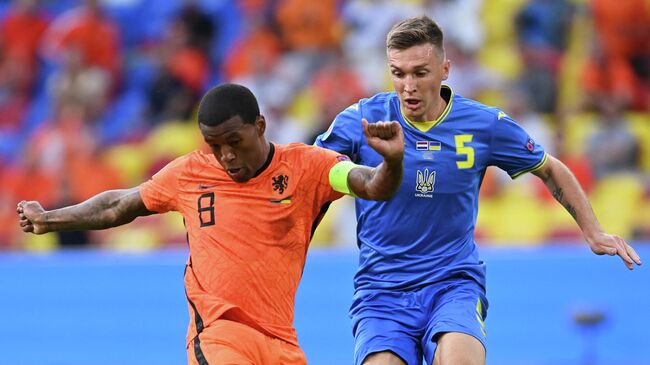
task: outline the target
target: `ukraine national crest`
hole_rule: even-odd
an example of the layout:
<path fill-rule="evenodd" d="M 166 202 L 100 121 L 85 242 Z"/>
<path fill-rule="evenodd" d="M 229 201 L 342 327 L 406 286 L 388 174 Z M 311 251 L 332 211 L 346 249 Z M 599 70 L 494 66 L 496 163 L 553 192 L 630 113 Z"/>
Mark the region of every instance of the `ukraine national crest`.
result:
<path fill-rule="evenodd" d="M 426 168 L 424 171 L 418 170 L 416 180 L 416 192 L 417 190 L 416 196 L 421 197 L 429 197 L 429 198 L 433 197 L 430 193 L 434 191 L 435 178 L 436 172 L 434 171 L 429 172 Z"/>

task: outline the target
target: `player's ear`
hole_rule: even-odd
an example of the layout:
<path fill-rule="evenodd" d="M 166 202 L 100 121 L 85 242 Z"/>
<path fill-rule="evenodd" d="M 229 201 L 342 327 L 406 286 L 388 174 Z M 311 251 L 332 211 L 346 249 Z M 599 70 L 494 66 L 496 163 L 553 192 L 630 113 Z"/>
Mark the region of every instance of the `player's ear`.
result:
<path fill-rule="evenodd" d="M 445 59 L 443 62 L 442 69 L 442 80 L 447 80 L 448 78 L 451 67 L 451 62 L 449 59 Z"/>
<path fill-rule="evenodd" d="M 256 121 L 255 124 L 256 129 L 259 136 L 260 136 L 264 135 L 266 127 L 266 123 L 265 119 L 263 115 L 259 115 L 261 116 L 258 116 Z"/>

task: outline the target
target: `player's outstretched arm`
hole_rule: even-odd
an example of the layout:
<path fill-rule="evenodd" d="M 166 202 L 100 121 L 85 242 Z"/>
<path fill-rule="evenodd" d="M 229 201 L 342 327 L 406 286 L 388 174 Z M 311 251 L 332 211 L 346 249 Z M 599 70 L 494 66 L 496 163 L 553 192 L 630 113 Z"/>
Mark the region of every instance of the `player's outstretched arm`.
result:
<path fill-rule="evenodd" d="M 398 189 L 401 183 L 403 172 L 404 138 L 400 124 L 397 122 L 383 122 L 369 123 L 364 119 L 362 119 L 363 129 L 368 145 L 384 157 L 384 161 L 375 168 L 371 168 L 362 166 L 358 166 L 351 170 L 348 176 L 348 185 L 353 193 L 360 198 L 374 200 L 385 200 L 390 198 Z"/>
<path fill-rule="evenodd" d="M 141 198 L 139 188 L 135 187 L 131 189 L 113 190 L 101 193 L 79 204 L 49 211 L 45 211 L 38 201 L 22 201 L 18 203 L 17 210 L 20 220 L 21 229 L 25 232 L 31 232 L 35 234 L 42 234 L 55 231 L 78 230 L 100 230 L 125 224 L 132 221 L 137 217 L 155 213 L 147 210 Z"/>
<path fill-rule="evenodd" d="M 533 173 L 543 180 L 547 188 L 555 198 L 573 217 L 579 225 L 587 242 L 594 253 L 600 255 L 606 254 L 619 256 L 631 271 L 635 263 L 641 266 L 641 260 L 635 251 L 625 240 L 618 236 L 605 233 L 602 229 L 596 217 L 585 193 L 570 170 L 559 160 L 549 155 L 547 161 L 543 167 Z"/>

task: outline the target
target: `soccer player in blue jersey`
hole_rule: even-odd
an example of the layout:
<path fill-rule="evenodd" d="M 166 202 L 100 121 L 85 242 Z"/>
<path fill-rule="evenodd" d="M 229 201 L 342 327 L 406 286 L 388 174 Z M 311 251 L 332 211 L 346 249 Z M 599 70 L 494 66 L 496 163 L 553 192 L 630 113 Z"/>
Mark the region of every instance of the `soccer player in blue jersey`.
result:
<path fill-rule="evenodd" d="M 619 255 L 629 269 L 642 263 L 635 251 L 620 237 L 608 234 L 602 230 L 584 193 L 572 174 L 563 163 L 547 153 L 505 112 L 462 97 L 441 82 L 449 76 L 450 62 L 445 56 L 442 31 L 433 20 L 424 16 L 405 20 L 395 25 L 387 36 L 388 62 L 395 91 L 363 99 L 340 113 L 326 132 L 317 138 L 316 144 L 348 155 L 357 163 L 374 166 L 383 160 L 366 142 L 359 120 L 364 119 L 371 123 L 381 121 L 399 121 L 404 131 L 405 145 L 403 182 L 395 196 L 386 202 L 356 200 L 358 225 L 359 267 L 354 279 L 355 293 L 350 311 L 355 339 L 355 364 L 380 365 L 429 363 L 435 365 L 485 364 L 485 320 L 488 307 L 485 286 L 485 266 L 479 257 L 473 236 L 477 213 L 479 188 L 487 167 L 493 165 L 505 170 L 512 178 L 531 172 L 542 179 L 553 195 L 575 219 L 594 254 Z"/>

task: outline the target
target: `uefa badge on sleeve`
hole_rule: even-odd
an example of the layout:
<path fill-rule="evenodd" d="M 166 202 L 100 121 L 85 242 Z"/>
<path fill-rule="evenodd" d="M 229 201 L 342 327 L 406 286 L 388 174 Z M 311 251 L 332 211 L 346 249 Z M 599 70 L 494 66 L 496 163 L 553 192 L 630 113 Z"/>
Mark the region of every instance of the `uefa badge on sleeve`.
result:
<path fill-rule="evenodd" d="M 533 152 L 535 147 L 535 143 L 533 139 L 529 137 L 526 144 L 526 149 L 530 152 L 532 153 Z"/>

